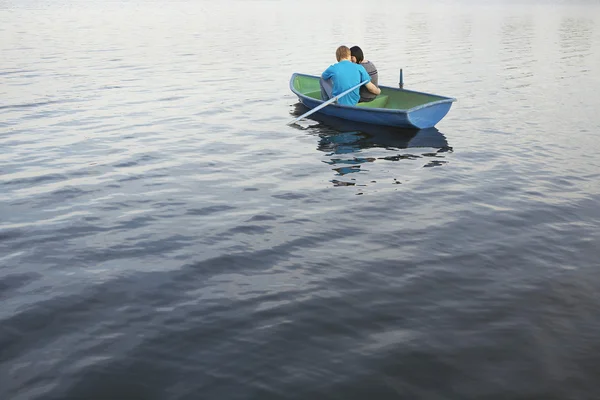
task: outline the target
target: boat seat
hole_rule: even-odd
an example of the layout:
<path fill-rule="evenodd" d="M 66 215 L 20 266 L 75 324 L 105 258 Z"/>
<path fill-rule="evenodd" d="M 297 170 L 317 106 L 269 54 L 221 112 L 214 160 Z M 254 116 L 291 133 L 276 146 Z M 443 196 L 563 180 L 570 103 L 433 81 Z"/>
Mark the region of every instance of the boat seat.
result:
<path fill-rule="evenodd" d="M 306 96 L 319 100 L 321 100 L 321 91 L 319 90 L 317 91 L 316 91 L 305 93 Z"/>
<path fill-rule="evenodd" d="M 384 108 L 387 103 L 388 99 L 388 95 L 378 95 L 374 100 L 370 102 L 364 102 L 356 104 L 361 107 L 370 108 Z M 319 90 L 318 91 L 308 92 L 304 94 L 307 96 L 321 101 L 321 91 Z"/>
<path fill-rule="evenodd" d="M 386 95 L 379 95 L 373 100 L 369 102 L 362 102 L 357 104 L 357 106 L 361 107 L 372 108 L 385 108 L 385 106 L 388 100 L 388 96 Z"/>

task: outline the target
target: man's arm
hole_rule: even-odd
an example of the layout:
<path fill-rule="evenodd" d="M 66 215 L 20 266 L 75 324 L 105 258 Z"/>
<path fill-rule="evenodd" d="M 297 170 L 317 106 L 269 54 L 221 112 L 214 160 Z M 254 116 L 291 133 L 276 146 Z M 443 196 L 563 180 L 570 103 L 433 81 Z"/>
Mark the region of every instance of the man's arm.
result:
<path fill-rule="evenodd" d="M 381 92 L 381 90 L 371 82 L 368 83 L 364 85 L 366 87 L 368 91 L 376 95 L 379 95 Z"/>
<path fill-rule="evenodd" d="M 331 78 L 333 75 L 334 65 L 329 66 L 324 72 L 323 72 L 321 77 L 326 80 Z"/>
<path fill-rule="evenodd" d="M 371 82 L 371 79 L 365 68 L 361 65 L 360 66 L 359 70 L 361 77 L 362 81 L 368 80 L 369 82 L 364 85 L 367 89 L 370 92 L 376 95 L 380 95 L 381 91 L 378 87 Z"/>

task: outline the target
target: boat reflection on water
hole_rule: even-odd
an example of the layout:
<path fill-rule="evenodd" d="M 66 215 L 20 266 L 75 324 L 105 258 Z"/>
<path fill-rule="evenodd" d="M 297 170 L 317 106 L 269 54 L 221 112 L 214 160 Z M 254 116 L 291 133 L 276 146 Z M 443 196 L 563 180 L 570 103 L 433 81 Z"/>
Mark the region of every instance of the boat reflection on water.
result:
<path fill-rule="evenodd" d="M 328 154 L 325 163 L 332 165 L 338 179 L 330 181 L 336 186 L 354 186 L 359 184 L 354 178 L 349 181 L 341 180 L 344 175 L 360 172 L 365 172 L 364 165 L 376 162 L 410 160 L 422 162 L 422 167 L 432 167 L 447 164 L 444 153 L 454 151 L 448 144 L 446 137 L 436 128 L 431 128 L 419 130 L 411 130 L 359 123 L 317 113 L 311 115 L 300 123 L 304 126 L 294 125 L 299 129 L 305 130 L 319 137 L 317 149 Z M 296 118 L 309 110 L 301 104 L 296 104 L 292 112 Z M 393 183 L 402 183 L 395 178 Z M 402 151 L 411 148 L 410 152 Z"/>

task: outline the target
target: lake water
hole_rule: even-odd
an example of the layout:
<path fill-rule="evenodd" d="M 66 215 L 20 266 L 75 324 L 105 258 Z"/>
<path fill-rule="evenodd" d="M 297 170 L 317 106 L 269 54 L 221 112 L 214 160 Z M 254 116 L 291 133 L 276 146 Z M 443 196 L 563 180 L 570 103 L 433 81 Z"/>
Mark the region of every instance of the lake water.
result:
<path fill-rule="evenodd" d="M 598 399 L 600 359 L 600 5 L 598 1 L 305 1 L 152 1 L 0 0 L 0 398 L 4 400 L 149 399 Z M 335 61 L 334 50 L 339 44 L 360 45 L 379 70 L 379 84 L 395 87 L 403 67 L 405 88 L 458 98 L 448 115 L 433 129 L 413 133 L 313 117 L 291 127 L 285 123 L 304 111 L 288 87 L 293 72 L 318 74 Z"/>

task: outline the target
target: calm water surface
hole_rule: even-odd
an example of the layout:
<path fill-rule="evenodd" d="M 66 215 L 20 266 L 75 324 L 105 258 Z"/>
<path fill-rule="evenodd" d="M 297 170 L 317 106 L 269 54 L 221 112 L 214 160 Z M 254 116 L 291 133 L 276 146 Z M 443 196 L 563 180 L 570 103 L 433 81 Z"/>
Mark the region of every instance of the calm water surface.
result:
<path fill-rule="evenodd" d="M 600 399 L 600 184 L 600 4 L 596 1 L 365 1 L 152 1 L 0 0 L 0 398 L 13 400 L 142 399 Z M 292 72 L 318 74 L 334 61 L 334 49 L 340 44 L 360 45 L 378 68 L 382 85 L 397 86 L 399 68 L 404 68 L 406 88 L 455 97 L 459 100 L 436 129 L 412 132 L 354 124 L 330 118 L 311 118 L 292 128 L 284 124 L 304 111 L 287 87 Z"/>

